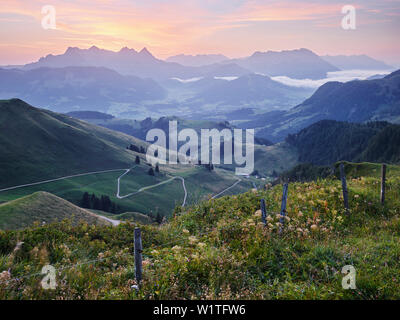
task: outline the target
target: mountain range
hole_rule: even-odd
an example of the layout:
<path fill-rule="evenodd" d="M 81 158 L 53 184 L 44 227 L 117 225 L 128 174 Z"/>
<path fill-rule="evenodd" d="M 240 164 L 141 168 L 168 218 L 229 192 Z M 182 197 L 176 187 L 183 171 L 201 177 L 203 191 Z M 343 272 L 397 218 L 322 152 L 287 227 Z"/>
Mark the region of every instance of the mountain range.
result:
<path fill-rule="evenodd" d="M 125 75 L 133 75 L 146 78 L 163 79 L 174 77 L 185 79 L 207 75 L 214 68 L 218 68 L 224 64 L 235 64 L 252 72 L 264 74 L 270 76 L 285 76 L 300 79 L 308 78 L 313 79 L 319 79 L 326 78 L 328 72 L 340 70 L 335 66 L 329 63 L 310 50 L 306 49 L 289 50 L 277 52 L 272 51 L 262 52 L 256 52 L 248 57 L 237 59 L 228 59 L 221 55 L 206 55 L 190 56 L 180 55 L 169 58 L 165 61 L 154 57 L 145 47 L 139 52 L 133 49 L 124 48 L 116 52 L 92 46 L 88 49 L 82 49 L 75 47 L 69 47 L 63 54 L 57 55 L 50 54 L 22 67 L 25 71 L 40 67 L 50 67 L 55 68 L 74 66 L 96 66 L 109 68 Z M 229 76 L 236 76 L 236 74 L 229 74 Z"/>
<path fill-rule="evenodd" d="M 254 72 L 264 74 L 270 76 L 285 76 L 297 79 L 321 79 L 326 78 L 328 72 L 339 71 L 339 68 L 327 62 L 310 50 L 302 48 L 297 50 L 290 50 L 278 52 L 273 51 L 261 52 L 256 52 L 249 57 L 232 60 L 237 64 Z"/>
<path fill-rule="evenodd" d="M 19 98 L 27 101 L 32 104 L 42 106 L 60 112 L 78 110 L 83 107 L 94 110 L 105 111 L 115 104 L 125 104 L 129 105 L 148 100 L 163 99 L 166 95 L 166 91 L 152 79 L 143 79 L 133 76 L 122 75 L 113 70 L 102 67 L 75 67 L 56 68 L 42 67 L 30 70 L 10 69 L 0 69 L 0 99 Z"/>
<path fill-rule="evenodd" d="M 262 115 L 258 115 L 257 119 L 240 125 L 242 127 L 248 127 L 257 128 L 257 135 L 264 138 L 274 141 L 279 141 L 285 138 L 289 134 L 294 133 L 320 120 L 328 119 L 332 120 L 356 122 L 363 122 L 380 120 L 395 123 L 400 123 L 400 69 L 381 79 L 369 80 L 357 80 L 344 83 L 338 82 L 329 82 L 321 86 L 311 97 L 295 107 L 286 111 L 278 111 L 268 112 Z"/>
<path fill-rule="evenodd" d="M 143 78 L 151 78 L 157 80 L 175 77 L 186 79 L 195 77 L 202 76 L 206 73 L 212 72 L 213 67 L 217 68 L 221 65 L 213 63 L 214 66 L 205 70 L 199 67 L 185 66 L 175 62 L 170 62 L 155 58 L 145 47 L 140 52 L 125 47 L 116 52 L 109 50 L 101 49 L 95 46 L 93 46 L 88 49 L 82 49 L 75 47 L 69 47 L 63 54 L 57 55 L 50 54 L 41 58 L 36 62 L 28 64 L 22 67 L 23 70 L 30 70 L 41 67 L 59 68 L 73 66 L 92 66 L 109 68 L 123 75 L 132 75 Z M 236 74 L 230 74 L 233 76 Z"/>

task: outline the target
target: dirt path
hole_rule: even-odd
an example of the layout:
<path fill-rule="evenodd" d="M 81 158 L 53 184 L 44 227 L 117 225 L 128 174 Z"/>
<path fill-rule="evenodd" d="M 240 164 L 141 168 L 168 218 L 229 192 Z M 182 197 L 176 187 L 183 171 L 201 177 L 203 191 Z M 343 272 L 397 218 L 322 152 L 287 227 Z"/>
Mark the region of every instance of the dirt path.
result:
<path fill-rule="evenodd" d="M 232 188 L 242 181 L 241 179 L 238 179 L 234 184 L 227 188 L 222 191 L 216 195 L 211 198 L 214 199 L 222 194 L 228 190 Z"/>
<path fill-rule="evenodd" d="M 184 178 L 179 176 L 172 177 L 169 179 L 156 184 L 140 188 L 139 190 L 123 196 L 120 195 L 120 179 L 128 173 L 129 173 L 131 169 L 136 168 L 134 167 L 130 169 L 126 169 L 126 172 L 121 175 L 117 180 L 117 191 L 116 196 L 118 199 L 122 199 L 130 197 L 146 190 L 148 190 L 159 186 L 170 182 L 176 179 L 180 179 L 182 181 L 182 185 L 185 193 L 184 198 L 182 205 L 182 207 L 184 207 L 186 203 L 187 195 L 187 191 Z"/>

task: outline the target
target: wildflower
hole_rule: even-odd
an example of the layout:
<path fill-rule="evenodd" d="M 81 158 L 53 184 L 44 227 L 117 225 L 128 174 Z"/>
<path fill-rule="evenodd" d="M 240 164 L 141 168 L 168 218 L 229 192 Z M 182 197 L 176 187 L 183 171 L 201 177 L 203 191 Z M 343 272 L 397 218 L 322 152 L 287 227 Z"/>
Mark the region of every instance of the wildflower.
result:
<path fill-rule="evenodd" d="M 9 271 L 4 271 L 0 273 L 0 282 L 7 281 L 11 279 L 11 275 Z"/>
<path fill-rule="evenodd" d="M 201 242 L 200 241 L 197 245 L 201 248 L 203 248 L 207 245 L 205 243 Z"/>
<path fill-rule="evenodd" d="M 147 267 L 147 266 L 151 265 L 151 261 L 147 259 L 143 260 L 142 263 L 143 267 Z"/>
<path fill-rule="evenodd" d="M 302 233 L 304 231 L 300 228 L 297 228 L 296 231 Z"/>
<path fill-rule="evenodd" d="M 288 222 L 290 222 L 291 219 L 289 218 L 291 217 L 285 216 L 285 220 Z"/>
<path fill-rule="evenodd" d="M 194 244 L 199 240 L 194 236 L 189 236 L 189 239 L 188 237 L 190 244 Z"/>
<path fill-rule="evenodd" d="M 315 224 L 314 224 L 310 226 L 311 231 L 315 232 L 318 231 L 318 226 Z"/>
<path fill-rule="evenodd" d="M 158 251 L 157 250 L 153 250 L 152 249 L 151 254 L 156 255 L 158 254 Z"/>
<path fill-rule="evenodd" d="M 267 216 L 266 220 L 269 222 L 273 221 L 273 220 L 272 216 Z"/>
<path fill-rule="evenodd" d="M 260 209 L 258 210 L 254 213 L 254 216 L 261 216 L 262 215 L 262 211 Z"/>
<path fill-rule="evenodd" d="M 298 212 L 298 217 L 302 217 L 303 216 L 303 212 L 301 211 Z"/>
<path fill-rule="evenodd" d="M 189 231 L 187 229 L 183 229 L 182 232 L 186 234 L 189 234 Z"/>
<path fill-rule="evenodd" d="M 180 246 L 176 245 L 172 248 L 172 250 L 177 251 L 178 251 L 182 248 Z"/>

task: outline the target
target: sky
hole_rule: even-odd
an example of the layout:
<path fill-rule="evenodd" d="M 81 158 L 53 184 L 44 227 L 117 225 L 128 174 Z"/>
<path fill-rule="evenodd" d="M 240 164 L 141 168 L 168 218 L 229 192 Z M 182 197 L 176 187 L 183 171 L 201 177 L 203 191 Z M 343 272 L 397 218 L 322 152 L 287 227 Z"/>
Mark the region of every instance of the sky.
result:
<path fill-rule="evenodd" d="M 276 51 L 300 48 L 307 48 L 320 55 L 355 54 L 366 54 L 396 66 L 400 66 L 400 0 L 360 0 L 347 2 L 331 0 L 168 0 L 0 0 L 0 65 L 29 63 L 49 54 L 61 54 L 70 46 L 88 48 L 94 45 L 98 47 L 117 51 L 124 46 L 138 50 L 146 46 L 156 57 L 163 59 L 176 54 L 212 54 L 220 53 L 233 58 L 247 56 L 256 51 Z M 345 15 L 341 12 L 344 5 L 353 5 L 356 9 L 356 30 L 346 30 L 342 28 L 342 20 Z M 42 8 L 47 5 L 53 6 L 56 13 L 56 29 L 43 29 L 42 24 L 43 17 Z"/>

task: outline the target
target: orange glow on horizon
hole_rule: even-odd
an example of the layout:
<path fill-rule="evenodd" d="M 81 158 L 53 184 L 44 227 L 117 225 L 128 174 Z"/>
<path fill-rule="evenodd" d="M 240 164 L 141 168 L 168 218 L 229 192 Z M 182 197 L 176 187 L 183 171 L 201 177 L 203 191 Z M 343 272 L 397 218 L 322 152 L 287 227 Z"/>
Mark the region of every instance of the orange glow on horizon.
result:
<path fill-rule="evenodd" d="M 282 50 L 303 47 L 309 48 L 318 54 L 363 53 L 383 57 L 394 57 L 400 53 L 400 46 L 397 40 L 396 27 L 399 23 L 396 13 L 400 13 L 400 6 L 388 0 L 376 1 L 379 5 L 368 7 L 365 1 L 354 1 L 358 11 L 359 31 L 347 32 L 340 28 L 342 2 L 335 3 L 322 1 L 289 0 L 279 1 L 233 0 L 229 2 L 220 0 L 169 0 L 168 3 L 160 0 L 137 1 L 133 0 L 119 0 L 115 1 L 103 0 L 77 0 L 72 2 L 59 0 L 38 0 L 32 3 L 20 0 L 4 0 L 0 9 L 0 64 L 23 63 L 32 62 L 45 55 L 63 53 L 69 45 L 87 49 L 93 45 L 110 50 L 117 51 L 126 46 L 138 50 L 146 46 L 157 58 L 165 58 L 171 55 L 183 53 L 188 54 L 220 53 L 232 57 L 239 57 L 251 54 L 255 51 Z M 57 30 L 45 30 L 41 28 L 41 7 L 50 3 L 56 8 Z M 395 51 L 383 52 L 380 48 L 390 48 Z"/>

